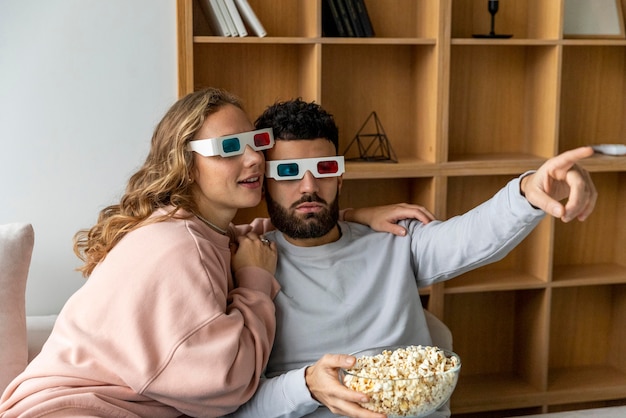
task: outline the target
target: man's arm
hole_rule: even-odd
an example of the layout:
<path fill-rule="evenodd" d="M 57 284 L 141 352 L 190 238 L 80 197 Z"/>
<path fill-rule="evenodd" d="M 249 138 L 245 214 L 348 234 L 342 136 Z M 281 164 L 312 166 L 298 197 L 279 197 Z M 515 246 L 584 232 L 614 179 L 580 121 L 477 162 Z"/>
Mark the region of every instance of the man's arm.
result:
<path fill-rule="evenodd" d="M 270 378 L 262 378 L 255 394 L 250 401 L 243 405 L 237 411 L 227 416 L 234 418 L 256 418 L 260 417 L 269 418 L 295 418 L 304 416 L 311 413 L 321 405 L 312 398 L 304 380 L 305 368 L 300 369 L 292 370 L 278 376 Z"/>

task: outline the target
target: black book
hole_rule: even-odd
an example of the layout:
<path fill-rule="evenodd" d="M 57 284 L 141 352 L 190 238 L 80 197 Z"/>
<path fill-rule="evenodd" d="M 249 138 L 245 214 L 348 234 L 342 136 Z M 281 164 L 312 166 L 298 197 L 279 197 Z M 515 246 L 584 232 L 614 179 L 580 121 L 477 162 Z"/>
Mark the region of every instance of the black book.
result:
<path fill-rule="evenodd" d="M 345 30 L 347 37 L 355 37 L 356 35 L 351 22 L 346 5 L 345 0 L 330 0 L 335 3 Z"/>
<path fill-rule="evenodd" d="M 355 0 L 345 0 L 346 6 L 350 20 L 356 36 L 359 37 L 365 37 L 365 33 L 361 23 L 360 18 L 357 12 Z"/>
<path fill-rule="evenodd" d="M 322 5 L 322 24 L 323 36 L 332 37 L 345 37 L 346 34 L 341 17 L 334 1 L 335 0 L 323 0 Z"/>
<path fill-rule="evenodd" d="M 374 37 L 375 33 L 365 4 L 364 0 L 354 0 L 356 8 L 359 19 L 365 35 L 363 36 L 370 37 Z"/>

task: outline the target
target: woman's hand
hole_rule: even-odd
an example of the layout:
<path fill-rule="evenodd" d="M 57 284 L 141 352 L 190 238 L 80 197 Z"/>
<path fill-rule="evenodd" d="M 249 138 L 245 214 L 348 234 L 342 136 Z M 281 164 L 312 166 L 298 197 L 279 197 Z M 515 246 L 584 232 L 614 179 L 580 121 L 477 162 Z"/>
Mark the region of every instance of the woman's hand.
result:
<path fill-rule="evenodd" d="M 373 229 L 380 232 L 388 232 L 400 236 L 405 236 L 407 232 L 405 228 L 397 224 L 398 221 L 406 219 L 416 219 L 426 224 L 435 219 L 434 215 L 422 206 L 404 203 L 355 209 L 348 209 L 343 212 L 343 220 L 355 222 L 370 226 Z"/>
<path fill-rule="evenodd" d="M 274 275 L 276 270 L 277 258 L 277 253 L 276 244 L 263 238 L 252 232 L 237 237 L 237 244 L 231 246 L 231 266 L 233 273 L 244 267 L 253 266 L 262 268 Z"/>

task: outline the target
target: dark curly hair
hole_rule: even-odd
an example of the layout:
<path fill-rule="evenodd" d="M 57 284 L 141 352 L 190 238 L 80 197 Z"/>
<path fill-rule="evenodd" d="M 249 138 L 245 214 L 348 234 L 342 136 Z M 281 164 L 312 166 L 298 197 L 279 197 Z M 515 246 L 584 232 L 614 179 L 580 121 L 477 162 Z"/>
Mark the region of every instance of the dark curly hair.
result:
<path fill-rule="evenodd" d="M 305 139 L 325 138 L 334 144 L 336 152 L 338 149 L 338 129 L 333 116 L 319 105 L 313 102 L 305 102 L 300 98 L 282 102 L 278 102 L 270 106 L 259 116 L 255 122 L 256 129 L 269 128 L 273 128 L 273 132 L 276 139 L 288 140 Z"/>

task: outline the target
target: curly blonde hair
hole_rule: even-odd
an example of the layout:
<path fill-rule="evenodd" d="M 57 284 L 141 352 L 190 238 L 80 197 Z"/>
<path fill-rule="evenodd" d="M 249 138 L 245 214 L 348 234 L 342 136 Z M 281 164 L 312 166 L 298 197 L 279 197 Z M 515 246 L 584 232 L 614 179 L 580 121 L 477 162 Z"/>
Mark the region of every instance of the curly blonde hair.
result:
<path fill-rule="evenodd" d="M 187 95 L 176 102 L 167 112 L 157 126 L 152 137 L 150 151 L 142 167 L 130 178 L 124 194 L 119 203 L 104 208 L 99 214 L 97 222 L 91 229 L 79 230 L 74 237 L 74 252 L 85 264 L 77 270 L 88 278 L 95 266 L 105 258 L 108 253 L 128 232 L 148 223 L 147 220 L 156 209 L 170 205 L 176 208 L 165 216 L 151 219 L 150 223 L 164 220 L 173 216 L 180 208 L 194 213 L 196 206 L 192 196 L 190 174 L 194 168 L 192 152 L 186 150 L 187 143 L 193 139 L 203 124 L 207 116 L 215 112 L 225 105 L 231 104 L 243 109 L 241 103 L 237 97 L 223 90 L 215 88 L 208 88 Z"/>

